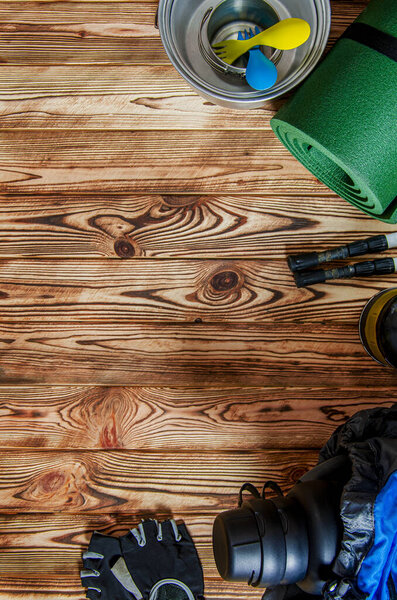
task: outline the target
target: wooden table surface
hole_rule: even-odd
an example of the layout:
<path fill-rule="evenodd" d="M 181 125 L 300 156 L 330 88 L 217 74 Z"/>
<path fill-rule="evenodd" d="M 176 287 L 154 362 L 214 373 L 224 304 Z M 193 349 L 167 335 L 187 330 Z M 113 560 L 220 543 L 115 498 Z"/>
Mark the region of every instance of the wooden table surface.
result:
<path fill-rule="evenodd" d="M 120 535 L 148 514 L 185 520 L 196 542 L 204 566 L 207 599 L 260 598 L 262 591 L 224 582 L 217 576 L 211 549 L 211 526 L 217 512 L 234 506 L 240 484 L 248 480 L 259 485 L 271 477 L 286 489 L 316 461 L 317 451 L 336 427 L 359 409 L 397 401 L 396 374 L 373 363 L 360 344 L 357 323 L 366 300 L 381 289 L 395 285 L 394 277 L 345 281 L 298 291 L 286 266 L 286 253 L 325 248 L 394 229 L 364 215 L 323 186 L 286 151 L 272 133 L 268 121 L 284 100 L 252 112 L 238 112 L 212 105 L 195 94 L 169 63 L 154 25 L 156 1 L 39 1 L 0 2 L 0 566 L 0 599 L 68 600 L 84 598 L 79 579 L 80 557 L 93 529 Z M 367 0 L 333 0 L 332 43 L 367 4 Z"/>

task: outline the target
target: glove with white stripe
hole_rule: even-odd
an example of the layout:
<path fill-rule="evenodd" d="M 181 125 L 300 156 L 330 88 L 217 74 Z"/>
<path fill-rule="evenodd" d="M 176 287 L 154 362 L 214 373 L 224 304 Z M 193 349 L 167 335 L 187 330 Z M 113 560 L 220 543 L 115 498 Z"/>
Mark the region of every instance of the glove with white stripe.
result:
<path fill-rule="evenodd" d="M 173 519 L 160 523 L 154 520 L 147 520 L 121 538 L 116 538 L 95 532 L 92 537 L 88 550 L 83 555 L 83 568 L 81 575 L 83 585 L 87 588 L 86 595 L 91 600 L 203 600 L 204 589 L 202 568 L 193 542 L 184 524 L 177 525 Z"/>

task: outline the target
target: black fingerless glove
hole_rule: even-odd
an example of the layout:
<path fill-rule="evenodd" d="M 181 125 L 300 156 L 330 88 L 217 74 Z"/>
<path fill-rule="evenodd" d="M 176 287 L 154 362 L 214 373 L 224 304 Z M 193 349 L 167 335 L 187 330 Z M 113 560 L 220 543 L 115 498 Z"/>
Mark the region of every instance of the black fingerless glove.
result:
<path fill-rule="evenodd" d="M 178 525 L 173 519 L 159 523 L 153 519 L 144 522 L 124 536 L 116 538 L 98 533 L 93 534 L 88 549 L 83 555 L 83 568 L 81 575 L 83 585 L 87 588 L 86 595 L 90 600 L 202 600 L 204 589 L 202 568 L 193 542 L 184 524 Z"/>

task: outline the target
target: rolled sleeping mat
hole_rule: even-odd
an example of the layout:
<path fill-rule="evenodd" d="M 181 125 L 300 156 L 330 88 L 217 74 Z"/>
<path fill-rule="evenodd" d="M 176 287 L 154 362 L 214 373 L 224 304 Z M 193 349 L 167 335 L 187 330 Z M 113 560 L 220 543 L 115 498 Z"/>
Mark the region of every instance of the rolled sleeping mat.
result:
<path fill-rule="evenodd" d="M 370 215 L 388 223 L 397 223 L 397 0 L 371 0 L 367 7 L 339 40 L 321 64 L 303 84 L 297 92 L 279 111 L 271 121 L 273 131 L 290 152 L 314 175 L 336 193 Z"/>

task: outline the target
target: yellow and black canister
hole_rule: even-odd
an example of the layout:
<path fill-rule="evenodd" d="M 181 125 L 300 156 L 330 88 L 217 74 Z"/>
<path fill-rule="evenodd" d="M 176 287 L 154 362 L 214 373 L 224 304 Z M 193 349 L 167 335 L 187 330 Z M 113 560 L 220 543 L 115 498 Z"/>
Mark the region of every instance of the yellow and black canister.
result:
<path fill-rule="evenodd" d="M 368 354 L 378 362 L 385 366 L 397 368 L 397 288 L 393 288 L 382 291 L 371 298 L 364 308 L 360 318 L 359 328 L 361 340 Z"/>

